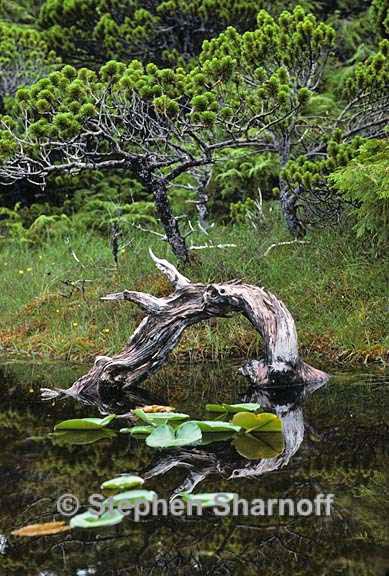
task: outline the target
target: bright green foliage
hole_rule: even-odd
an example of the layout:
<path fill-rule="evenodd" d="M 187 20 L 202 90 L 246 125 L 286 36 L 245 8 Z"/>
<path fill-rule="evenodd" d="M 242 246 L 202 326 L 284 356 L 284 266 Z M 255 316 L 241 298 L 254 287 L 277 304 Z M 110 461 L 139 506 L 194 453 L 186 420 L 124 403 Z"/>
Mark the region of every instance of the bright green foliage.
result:
<path fill-rule="evenodd" d="M 33 24 L 36 17 L 36 12 L 39 11 L 39 6 L 40 2 L 35 0 L 2 0 L 0 6 L 0 19 L 16 23 Z"/>
<path fill-rule="evenodd" d="M 66 420 L 61 422 L 57 423 L 54 428 L 55 431 L 62 430 L 98 430 L 105 427 L 109 425 L 111 421 L 115 419 L 116 415 L 111 414 L 102 419 L 103 418 L 86 418 Z"/>
<path fill-rule="evenodd" d="M 108 527 L 113 526 L 120 523 L 124 519 L 124 515 L 115 509 L 111 511 L 105 511 L 102 515 L 98 515 L 92 512 L 88 511 L 85 512 L 72 517 L 70 521 L 70 526 L 72 529 L 77 528 L 92 528 L 94 529 L 104 527 Z"/>
<path fill-rule="evenodd" d="M 185 446 L 195 444 L 201 440 L 202 436 L 202 432 L 198 425 L 193 422 L 188 422 L 181 424 L 176 429 L 167 424 L 163 424 L 155 428 L 151 434 L 147 436 L 146 441 L 147 445 L 154 448 L 168 448 Z"/>
<path fill-rule="evenodd" d="M 1 176 L 8 183 L 24 177 L 27 166 L 30 181 L 43 185 L 53 171 L 127 170 L 157 199 L 156 185 L 177 185 L 177 179 L 195 167 L 210 164 L 215 157 L 223 162 L 222 149 L 255 147 L 256 155 L 253 166 L 236 153 L 238 167 L 232 166 L 226 178 L 241 173 L 253 184 L 262 173 L 272 188 L 280 166 L 282 170 L 278 188 L 282 207 L 290 230 L 297 235 L 302 230 L 297 213 L 305 210 L 308 222 L 317 207 L 316 196 L 319 189 L 320 211 L 330 195 L 326 180 L 328 174 L 338 166 L 343 165 L 358 151 L 362 137 L 382 136 L 387 102 L 387 63 L 388 41 L 382 41 L 377 52 L 363 64 L 357 64 L 345 80 L 343 95 L 335 100 L 326 90 L 324 70 L 335 48 L 335 30 L 299 6 L 290 12 L 283 11 L 277 19 L 264 10 L 258 12 L 256 29 L 242 33 L 231 26 L 214 39 L 205 41 L 199 59 L 188 66 L 169 68 L 134 60 L 127 63 L 109 59 L 97 70 L 66 65 L 29 87 L 18 90 L 11 117 L 3 117 L 0 136 Z M 95 214 L 113 214 L 100 225 L 105 231 L 118 217 L 131 223 L 137 215 L 154 223 L 150 204 L 137 206 L 125 202 L 115 215 L 115 205 L 102 197 L 91 200 L 83 225 L 91 225 Z M 73 18 L 76 23 L 89 16 L 90 2 L 65 2 L 55 1 L 45 3 L 41 18 L 66 18 Z M 159 203 L 157 210 L 166 230 L 172 224 Z M 164 10 L 175 10 L 175 4 L 165 3 Z M 267 152 L 270 156 L 258 157 L 260 152 Z M 216 182 L 223 180 L 221 174 L 217 174 Z"/>
<path fill-rule="evenodd" d="M 372 13 L 373 17 L 373 23 L 376 27 L 377 31 L 383 38 L 389 36 L 389 6 L 387 0 L 373 0 L 371 8 Z"/>
<path fill-rule="evenodd" d="M 130 141 L 135 140 L 135 151 L 139 141 L 143 141 L 146 135 L 155 132 L 156 139 L 149 146 L 157 145 L 169 136 L 170 125 L 180 113 L 184 118 L 190 118 L 192 110 L 186 106 L 187 98 L 194 95 L 195 88 L 191 80 L 192 76 L 181 69 L 161 69 L 149 64 L 146 69 L 140 62 L 135 60 L 128 65 L 114 61 L 107 62 L 100 70 L 98 74 L 85 68 L 77 70 L 69 65 L 48 75 L 29 88 L 20 89 L 15 96 L 18 106 L 18 116 L 25 116 L 28 128 L 22 133 L 31 143 L 30 151 L 32 156 L 39 155 L 45 143 L 56 142 L 72 144 L 86 138 L 95 139 L 97 148 L 95 157 L 101 158 L 115 148 L 110 134 L 105 135 L 99 127 L 102 117 L 115 119 L 115 135 L 124 147 Z M 143 115 L 143 111 L 149 115 L 151 124 L 153 115 L 157 113 L 159 125 L 166 123 L 167 132 L 158 131 L 158 125 L 136 129 L 136 136 L 132 139 L 133 127 L 127 123 L 127 114 L 136 114 Z M 196 120 L 200 119 L 204 128 L 208 128 L 211 119 L 206 114 L 218 109 L 216 95 L 203 87 L 196 90 L 203 93 L 206 100 L 206 109 L 196 114 Z M 8 118 L 3 118 L 4 128 L 1 141 L 3 156 L 9 147 L 12 154 L 12 138 L 8 134 L 14 127 L 14 121 Z"/>
<path fill-rule="evenodd" d="M 55 54 L 44 40 L 41 34 L 34 29 L 19 25 L 6 23 L 0 21 L 0 96 L 13 95 L 18 87 L 26 84 L 30 84 L 49 72 L 58 63 L 58 59 Z"/>
<path fill-rule="evenodd" d="M 333 123 L 333 130 L 328 130 L 321 148 L 322 156 L 313 155 L 311 160 L 303 154 L 288 163 L 282 173 L 282 177 L 287 183 L 288 188 L 298 193 L 301 216 L 307 223 L 322 222 L 331 217 L 335 220 L 339 218 L 342 199 L 328 184 L 327 178 L 334 170 L 345 166 L 358 154 L 365 139 L 374 136 L 385 137 L 389 100 L 388 91 L 389 63 L 388 59 L 389 41 L 382 40 L 376 53 L 371 56 L 363 63 L 358 63 L 347 76 L 343 84 L 342 99 L 347 103 L 341 111 L 337 110 L 337 117 Z"/>
<path fill-rule="evenodd" d="M 159 63 L 170 64 L 182 61 L 200 52 L 202 41 L 223 31 L 227 25 L 235 25 L 242 31 L 249 29 L 255 25 L 255 18 L 260 8 L 271 8 L 278 13 L 291 2 L 270 2 L 254 0 L 196 0 L 189 2 L 182 0 L 153 0 L 146 3 L 136 0 L 46 0 L 41 9 L 39 22 L 51 43 L 66 61 L 81 62 L 93 66 L 110 58 L 129 60 L 134 57 L 139 57 L 145 62 L 151 60 Z"/>
<path fill-rule="evenodd" d="M 210 199 L 210 206 L 213 214 L 226 214 L 226 206 L 231 205 L 231 215 L 234 221 L 244 222 L 247 210 L 243 209 L 240 215 L 240 206 L 246 202 L 246 209 L 254 209 L 254 199 L 258 198 L 260 189 L 263 199 L 269 198 L 269 191 L 278 184 L 279 163 L 277 157 L 268 153 L 254 154 L 252 150 L 242 149 L 227 149 L 219 155 L 213 171 L 214 186 L 215 190 Z"/>
<path fill-rule="evenodd" d="M 358 237 L 369 239 L 375 244 L 382 248 L 388 245 L 389 235 L 389 144 L 384 141 L 371 141 L 362 146 L 357 156 L 344 167 L 337 170 L 330 176 L 330 181 L 354 206 L 351 211 L 356 221 L 355 228 Z"/>

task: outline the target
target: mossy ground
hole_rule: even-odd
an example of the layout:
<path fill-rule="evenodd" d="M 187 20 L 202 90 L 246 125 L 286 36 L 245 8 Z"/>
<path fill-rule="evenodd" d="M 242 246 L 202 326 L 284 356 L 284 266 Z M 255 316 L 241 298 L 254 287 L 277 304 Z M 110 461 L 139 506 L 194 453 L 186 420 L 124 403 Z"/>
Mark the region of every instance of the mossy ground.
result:
<path fill-rule="evenodd" d="M 120 350 L 142 317 L 142 312 L 131 304 L 102 302 L 99 298 L 107 293 L 128 288 L 160 295 L 169 294 L 170 287 L 148 256 L 149 245 L 160 256 L 174 260 L 167 245 L 152 236 L 134 230 L 130 245 L 119 255 L 119 267 L 114 266 L 108 240 L 94 234 L 76 233 L 70 238 L 48 239 L 38 247 L 6 241 L 1 245 L 0 306 L 0 351 L 6 354 L 14 353 L 47 358 L 60 358 L 75 361 L 88 360 L 96 354 L 112 354 Z M 219 281 L 238 278 L 267 287 L 285 302 L 296 319 L 299 338 L 304 356 L 320 365 L 349 365 L 387 360 L 389 344 L 387 325 L 387 262 L 373 257 L 348 233 L 331 230 L 312 233 L 306 238 L 307 243 L 277 246 L 264 257 L 264 253 L 271 244 L 290 239 L 282 226 L 277 222 L 258 231 L 242 226 L 216 227 L 211 233 L 212 242 L 235 243 L 236 248 L 202 250 L 194 253 L 194 263 L 183 271 L 195 281 Z M 229 319 L 215 320 L 194 327 L 186 332 L 174 354 L 175 358 L 218 359 L 229 356 L 252 356 L 260 353 L 261 340 L 245 319 L 236 316 Z M 63 282 L 84 282 L 85 290 L 72 289 Z M 204 244 L 204 237 L 195 240 Z"/>

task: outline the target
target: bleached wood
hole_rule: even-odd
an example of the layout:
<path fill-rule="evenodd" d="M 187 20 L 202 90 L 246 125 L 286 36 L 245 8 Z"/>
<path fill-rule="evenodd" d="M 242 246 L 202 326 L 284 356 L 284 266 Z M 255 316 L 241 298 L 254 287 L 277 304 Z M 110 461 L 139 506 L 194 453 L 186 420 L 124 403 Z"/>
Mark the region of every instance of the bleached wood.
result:
<path fill-rule="evenodd" d="M 161 272 L 165 274 L 175 288 L 172 294 L 161 299 L 145 293 L 126 290 L 118 293 L 108 294 L 103 300 L 128 301 L 139 305 L 147 314 L 120 353 L 112 357 L 98 356 L 90 371 L 75 382 L 65 394 L 92 399 L 104 388 L 104 392 L 122 390 L 137 385 L 159 369 L 166 361 L 171 351 L 177 344 L 184 330 L 189 326 L 214 317 L 224 317 L 234 312 L 243 314 L 263 338 L 263 359 L 248 361 L 240 372 L 256 384 L 286 384 L 322 382 L 328 378 L 327 374 L 303 362 L 299 355 L 296 329 L 294 320 L 288 309 L 275 295 L 263 288 L 238 281 L 208 284 L 192 283 L 169 262 L 158 258 L 150 251 L 151 256 Z M 44 396 L 51 399 L 54 395 L 45 389 Z"/>

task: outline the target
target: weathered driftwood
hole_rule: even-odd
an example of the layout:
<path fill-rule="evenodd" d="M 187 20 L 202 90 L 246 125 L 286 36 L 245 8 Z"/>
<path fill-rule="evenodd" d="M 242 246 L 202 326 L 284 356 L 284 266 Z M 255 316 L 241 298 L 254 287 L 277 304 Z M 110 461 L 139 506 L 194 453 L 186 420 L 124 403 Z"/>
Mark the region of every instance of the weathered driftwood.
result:
<path fill-rule="evenodd" d="M 321 382 L 328 378 L 327 374 L 303 362 L 299 355 L 295 324 L 292 316 L 283 303 L 265 289 L 234 280 L 229 282 L 208 284 L 192 283 L 167 261 L 158 258 L 150 251 L 151 256 L 159 269 L 171 282 L 175 290 L 169 297 L 158 298 L 145 293 L 126 290 L 122 292 L 110 294 L 101 299 L 108 301 L 128 301 L 139 305 L 147 314 L 121 352 L 113 357 L 99 356 L 90 371 L 79 379 L 65 393 L 69 395 L 92 399 L 102 392 L 126 389 L 137 385 L 159 369 L 166 361 L 170 352 L 176 345 L 185 329 L 189 326 L 213 317 L 224 317 L 233 312 L 239 312 L 247 318 L 263 338 L 263 359 L 248 361 L 240 371 L 255 384 L 286 384 Z M 51 398 L 59 392 L 43 390 L 43 397 Z"/>

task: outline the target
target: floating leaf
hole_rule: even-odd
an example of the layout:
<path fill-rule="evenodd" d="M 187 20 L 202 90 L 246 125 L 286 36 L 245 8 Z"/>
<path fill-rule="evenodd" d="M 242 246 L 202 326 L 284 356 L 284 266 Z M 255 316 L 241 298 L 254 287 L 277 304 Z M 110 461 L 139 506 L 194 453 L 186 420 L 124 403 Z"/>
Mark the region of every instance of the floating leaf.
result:
<path fill-rule="evenodd" d="M 107 527 L 112 526 L 118 524 L 123 520 L 124 516 L 118 510 L 112 509 L 114 510 L 109 510 L 100 515 L 94 514 L 90 511 L 74 516 L 70 521 L 70 528 L 94 528 Z"/>
<path fill-rule="evenodd" d="M 145 413 L 142 409 L 135 409 L 132 413 L 145 422 L 153 426 L 158 426 L 165 423 L 169 422 L 180 421 L 188 419 L 189 415 L 181 413 L 169 412 L 150 413 L 152 414 Z"/>
<path fill-rule="evenodd" d="M 90 418 L 76 419 L 66 420 L 59 423 L 55 425 L 54 430 L 99 430 L 103 428 L 109 424 L 116 416 L 116 415 L 111 414 L 102 419 L 100 418 Z"/>
<path fill-rule="evenodd" d="M 233 424 L 229 422 L 219 421 L 201 421 L 195 420 L 189 422 L 194 422 L 204 432 L 224 432 L 229 431 L 234 432 L 238 432 L 242 429 L 240 426 Z"/>
<path fill-rule="evenodd" d="M 240 455 L 249 460 L 255 460 L 273 458 L 282 453 L 284 449 L 284 438 L 282 432 L 268 432 L 266 433 L 249 434 L 239 435 L 233 438 L 232 444 Z"/>
<path fill-rule="evenodd" d="M 202 432 L 198 425 L 193 422 L 189 422 L 180 425 L 175 429 L 167 424 L 156 427 L 151 434 L 146 439 L 146 444 L 151 447 L 161 448 L 165 448 L 189 445 L 196 443 L 202 439 Z"/>
<path fill-rule="evenodd" d="M 68 531 L 72 528 L 63 521 L 59 521 L 57 522 L 52 522 L 36 524 L 29 525 L 16 530 L 12 532 L 12 536 L 13 535 L 21 537 L 29 536 L 39 536 L 50 535 Z"/>
<path fill-rule="evenodd" d="M 228 493 L 224 492 L 214 493 L 204 493 L 192 494 L 187 492 L 183 492 L 178 495 L 186 502 L 189 502 L 201 506 L 202 508 L 213 507 L 230 502 L 234 499 L 235 496 L 239 496 L 235 493 Z"/>
<path fill-rule="evenodd" d="M 113 506 L 121 506 L 126 505 L 130 506 L 136 504 L 144 502 L 151 502 L 157 498 L 157 493 L 153 491 L 149 490 L 144 490 L 131 490 L 120 493 L 110 498 L 103 503 L 103 505 L 108 505 L 111 501 Z"/>
<path fill-rule="evenodd" d="M 129 489 L 138 487 L 144 485 L 144 479 L 137 475 L 126 474 L 106 481 L 101 484 L 100 488 L 103 490 L 113 490 L 117 491 Z"/>
<path fill-rule="evenodd" d="M 201 441 L 198 442 L 198 445 L 205 446 L 217 442 L 223 442 L 231 440 L 235 435 L 237 433 L 229 431 L 231 432 L 203 432 Z"/>
<path fill-rule="evenodd" d="M 140 425 L 128 428 L 124 428 L 120 429 L 120 433 L 124 433 L 122 434 L 128 433 L 132 435 L 147 435 L 151 433 L 155 428 L 156 427 L 149 425 L 151 426 L 143 425 L 145 426 Z"/>
<path fill-rule="evenodd" d="M 206 404 L 206 410 L 210 412 L 227 413 L 250 412 L 257 412 L 261 407 L 261 405 L 257 403 L 251 403 L 231 404 L 222 403 L 218 404 Z"/>
<path fill-rule="evenodd" d="M 50 439 L 56 444 L 60 446 L 71 445 L 87 445 L 101 440 L 114 438 L 116 434 L 113 430 L 107 429 L 103 429 L 99 430 L 67 430 L 50 433 L 49 434 Z"/>
<path fill-rule="evenodd" d="M 279 417 L 271 413 L 254 414 L 245 412 L 240 412 L 234 415 L 232 422 L 248 431 L 273 432 L 282 432 L 282 423 Z"/>
<path fill-rule="evenodd" d="M 174 408 L 169 406 L 157 405 L 147 405 L 149 406 L 144 406 L 140 409 L 142 409 L 144 413 L 159 413 L 174 412 Z"/>

